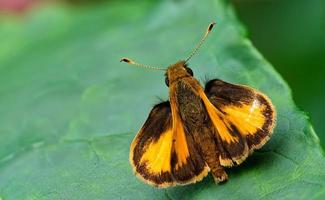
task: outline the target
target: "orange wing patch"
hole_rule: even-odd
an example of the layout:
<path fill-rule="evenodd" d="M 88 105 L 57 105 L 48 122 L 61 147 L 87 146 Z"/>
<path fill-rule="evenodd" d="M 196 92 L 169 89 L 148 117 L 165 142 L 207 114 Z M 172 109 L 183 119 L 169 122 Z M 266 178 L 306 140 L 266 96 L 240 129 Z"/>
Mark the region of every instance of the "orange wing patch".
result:
<path fill-rule="evenodd" d="M 172 148 L 175 152 L 177 157 L 177 162 L 175 168 L 176 170 L 186 163 L 186 161 L 189 156 L 188 145 L 187 147 L 186 138 L 183 126 L 180 120 L 177 112 L 175 110 L 175 117 L 173 117 L 173 128 L 166 131 L 166 132 L 162 133 L 158 141 L 151 143 L 145 147 L 146 151 L 143 155 L 140 162 L 142 164 L 147 163 L 146 167 L 147 167 L 148 171 L 154 173 L 167 172 L 171 172 L 171 156 Z M 173 106 L 172 108 L 172 114 L 173 112 Z M 173 144 L 174 141 L 174 146 Z"/>
<path fill-rule="evenodd" d="M 246 136 L 249 135 L 254 135 L 257 131 L 261 130 L 266 120 L 264 115 L 263 114 L 264 111 L 266 107 L 267 106 L 260 104 L 260 102 L 256 99 L 249 105 L 242 104 L 241 106 L 237 106 L 231 105 L 223 107 L 221 109 L 225 114 L 226 112 L 226 119 L 236 126 L 240 133 Z"/>
<path fill-rule="evenodd" d="M 179 118 L 179 115 L 177 114 L 178 117 L 175 116 L 173 119 L 173 123 L 174 137 L 173 141 L 175 141 L 174 144 L 174 150 L 176 154 L 177 158 L 177 162 L 175 168 L 177 170 L 184 164 L 186 163 L 187 159 L 190 155 L 189 154 L 188 146 L 187 145 L 186 138 L 183 126 Z"/>
<path fill-rule="evenodd" d="M 148 171 L 149 172 L 153 174 L 158 174 L 162 172 L 171 172 L 171 165 L 170 163 L 171 157 L 172 141 L 173 133 L 171 129 L 170 129 L 163 133 L 162 133 L 158 141 L 151 143 L 143 148 L 147 150 L 146 151 L 141 158 L 140 163 L 141 165 L 145 165 Z"/>

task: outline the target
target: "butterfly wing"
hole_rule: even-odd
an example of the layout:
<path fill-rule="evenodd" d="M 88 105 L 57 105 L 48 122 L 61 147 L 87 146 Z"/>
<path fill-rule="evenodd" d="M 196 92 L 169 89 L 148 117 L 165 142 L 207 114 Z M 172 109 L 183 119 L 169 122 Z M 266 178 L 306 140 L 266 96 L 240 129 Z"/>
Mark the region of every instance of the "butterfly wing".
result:
<path fill-rule="evenodd" d="M 276 117 L 275 109 L 270 100 L 267 96 L 249 87 L 245 86 L 232 84 L 216 79 L 207 82 L 205 89 L 204 94 L 200 94 L 210 117 L 217 130 L 216 138 L 221 151 L 220 162 L 223 166 L 232 166 L 234 163 L 239 164 L 246 159 L 249 153 L 256 149 L 261 148 L 269 139 L 275 125 Z"/>
<path fill-rule="evenodd" d="M 130 161 L 136 174 L 146 183 L 159 187 L 166 187 L 181 184 L 189 184 L 200 180 L 208 174 L 209 169 L 197 151 L 193 142 L 190 138 L 186 136 L 182 123 L 177 112 L 172 114 L 172 109 L 169 101 L 155 105 L 148 117 L 148 118 L 132 142 L 130 150 Z"/>

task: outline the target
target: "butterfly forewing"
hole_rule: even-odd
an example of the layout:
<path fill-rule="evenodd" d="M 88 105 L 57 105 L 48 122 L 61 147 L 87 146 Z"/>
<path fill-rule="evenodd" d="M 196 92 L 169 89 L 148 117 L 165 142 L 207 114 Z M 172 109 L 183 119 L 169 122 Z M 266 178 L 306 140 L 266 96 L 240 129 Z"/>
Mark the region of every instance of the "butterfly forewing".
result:
<path fill-rule="evenodd" d="M 171 127 L 172 119 L 169 101 L 155 105 L 150 113 L 148 118 L 143 126 L 132 142 L 130 150 L 130 161 L 133 167 L 136 174 L 146 182 L 150 184 L 157 185 L 161 185 L 168 184 L 174 181 L 171 173 L 170 158 L 171 160 L 172 137 L 172 125 Z"/>
<path fill-rule="evenodd" d="M 166 187 L 181 184 L 189 184 L 200 180 L 207 175 L 209 169 L 208 169 L 200 155 L 195 148 L 192 138 L 187 136 L 183 124 L 180 119 L 176 105 L 168 102 L 157 104 L 151 111 L 147 120 L 136 136 L 131 145 L 130 154 L 130 160 L 136 174 L 146 182 L 157 187 Z"/>
<path fill-rule="evenodd" d="M 215 124 L 218 130 L 217 139 L 219 137 L 220 147 L 223 151 L 221 158 L 221 163 L 226 166 L 232 166 L 234 161 L 238 164 L 244 160 L 248 155 L 248 153 L 263 146 L 267 142 L 271 135 L 275 124 L 276 113 L 270 100 L 263 94 L 249 87 L 227 83 L 223 81 L 216 79 L 210 81 L 206 84 L 205 91 L 206 96 L 214 107 L 215 111 L 215 115 L 217 119 Z M 249 150 L 242 150 L 236 151 L 238 155 L 234 156 L 231 153 L 232 149 L 231 146 L 238 148 L 241 146 L 247 146 Z"/>

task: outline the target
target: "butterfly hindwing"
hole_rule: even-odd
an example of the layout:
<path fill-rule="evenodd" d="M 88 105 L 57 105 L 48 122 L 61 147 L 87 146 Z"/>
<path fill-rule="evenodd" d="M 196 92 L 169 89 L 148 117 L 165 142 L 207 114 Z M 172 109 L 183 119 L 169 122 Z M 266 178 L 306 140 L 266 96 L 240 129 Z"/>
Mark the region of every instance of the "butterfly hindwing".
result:
<path fill-rule="evenodd" d="M 195 149 L 195 146 L 191 138 L 186 135 L 181 121 L 179 117 L 178 113 L 172 114 L 172 109 L 169 101 L 155 105 L 151 112 L 147 120 L 136 136 L 131 145 L 130 154 L 130 161 L 136 174 L 147 183 L 159 187 L 166 187 L 181 184 L 187 184 L 195 182 L 207 175 L 208 169 L 199 154 Z"/>
<path fill-rule="evenodd" d="M 205 95 L 201 95 L 204 102 L 211 118 L 218 132 L 216 136 L 221 153 L 220 160 L 221 164 L 225 166 L 232 166 L 234 163 L 239 164 L 244 160 L 245 160 L 249 153 L 256 149 L 260 148 L 267 142 L 271 135 L 275 124 L 275 111 L 271 102 L 267 96 L 249 87 L 245 86 L 232 84 L 216 79 L 207 82 L 205 89 Z"/>

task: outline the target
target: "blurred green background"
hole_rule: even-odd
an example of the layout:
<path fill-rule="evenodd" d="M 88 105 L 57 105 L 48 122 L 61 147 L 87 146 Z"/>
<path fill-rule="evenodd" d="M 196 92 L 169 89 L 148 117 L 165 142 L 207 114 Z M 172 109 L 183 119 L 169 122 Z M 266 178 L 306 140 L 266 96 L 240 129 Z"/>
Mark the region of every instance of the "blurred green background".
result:
<path fill-rule="evenodd" d="M 249 36 L 255 46 L 263 55 L 277 70 L 287 82 L 292 90 L 293 96 L 297 106 L 306 112 L 311 117 L 311 121 L 324 149 L 325 145 L 325 124 L 323 121 L 325 118 L 325 19 L 325 0 L 232 0 L 238 16 L 241 21 L 247 28 L 249 32 Z"/>
<path fill-rule="evenodd" d="M 325 100 L 325 0 L 319 0 L 231 0 L 237 12 L 239 18 L 246 27 L 249 33 L 249 37 L 257 48 L 285 79 L 291 87 L 294 99 L 297 105 L 311 117 L 311 121 L 321 141 L 323 148 L 325 147 L 325 125 L 322 121 L 325 117 L 325 108 L 324 104 Z M 50 0 L 0 0 L 0 10 L 3 15 L 16 15 L 21 18 L 27 12 L 37 12 L 37 6 L 49 2 L 54 2 Z M 61 1 L 61 2 L 68 3 L 72 6 L 87 6 L 91 3 L 95 3 L 100 1 L 74 0 Z"/>

